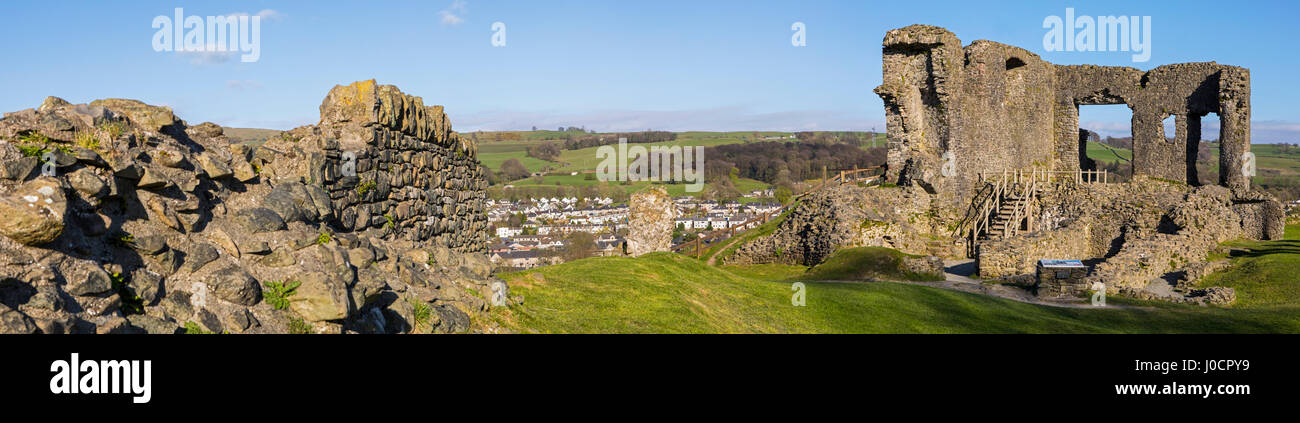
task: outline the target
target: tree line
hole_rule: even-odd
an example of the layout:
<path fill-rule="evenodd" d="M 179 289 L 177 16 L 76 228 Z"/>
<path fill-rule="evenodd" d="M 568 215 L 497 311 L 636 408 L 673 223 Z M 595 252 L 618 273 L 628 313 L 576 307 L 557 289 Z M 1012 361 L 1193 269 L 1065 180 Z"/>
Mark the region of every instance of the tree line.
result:
<path fill-rule="evenodd" d="M 808 179 L 820 178 L 823 167 L 830 169 L 863 168 L 884 165 L 886 158 L 886 149 L 882 147 L 864 149 L 852 144 L 811 142 L 759 142 L 746 144 L 731 144 L 708 147 L 705 151 L 706 163 L 705 180 L 716 181 L 732 176 L 732 168 L 736 169 L 735 176 L 757 180 L 778 186 Z"/>
<path fill-rule="evenodd" d="M 581 136 L 569 135 L 564 142 L 564 148 L 568 150 L 575 150 L 613 144 L 617 144 L 620 138 L 625 138 L 628 143 L 650 143 L 674 141 L 677 139 L 677 134 L 673 132 L 663 131 L 643 131 L 641 132 L 619 133 L 610 133 L 594 135 Z"/>

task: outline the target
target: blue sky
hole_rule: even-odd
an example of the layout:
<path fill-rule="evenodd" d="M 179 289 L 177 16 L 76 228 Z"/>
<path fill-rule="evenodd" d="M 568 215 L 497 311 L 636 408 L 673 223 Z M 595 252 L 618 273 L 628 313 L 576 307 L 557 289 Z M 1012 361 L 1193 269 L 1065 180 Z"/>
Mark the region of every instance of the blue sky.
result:
<path fill-rule="evenodd" d="M 248 1 L 21 2 L 5 6 L 9 18 L 0 29 L 10 61 L 0 68 L 0 111 L 35 107 L 49 94 L 77 103 L 120 96 L 171 106 L 187 122 L 284 129 L 317 122 L 319 103 L 332 85 L 373 78 L 445 107 L 459 131 L 583 126 L 598 130 L 883 130 L 883 105 L 871 90 L 881 82 L 880 41 L 887 30 L 919 22 L 947 27 L 966 43 L 983 38 L 1023 47 L 1054 63 L 1118 65 L 1149 69 L 1166 63 L 1213 61 L 1252 69 L 1254 137 L 1256 142 L 1300 142 L 1300 115 L 1290 103 L 1300 92 L 1292 81 L 1300 64 L 1292 43 L 1300 34 L 1293 21 L 1300 7 L 1286 2 L 1240 2 L 1226 8 L 1215 2 L 1044 1 L 975 3 L 971 2 L 769 1 L 534 1 L 442 0 L 411 2 Z M 262 14 L 261 58 L 253 64 L 219 56 L 153 51 L 154 16 L 171 16 L 177 6 L 189 15 Z M 1045 16 L 1063 16 L 1068 5 L 1079 15 L 1136 15 L 1153 17 L 1150 61 L 1135 64 L 1128 52 L 1046 52 L 1043 46 Z M 1123 106 L 1083 109 L 1082 125 L 1110 133 L 1127 133 L 1129 114 Z M 491 24 L 506 23 L 506 47 L 491 46 Z M 806 24 L 807 46 L 791 46 L 793 22 Z"/>

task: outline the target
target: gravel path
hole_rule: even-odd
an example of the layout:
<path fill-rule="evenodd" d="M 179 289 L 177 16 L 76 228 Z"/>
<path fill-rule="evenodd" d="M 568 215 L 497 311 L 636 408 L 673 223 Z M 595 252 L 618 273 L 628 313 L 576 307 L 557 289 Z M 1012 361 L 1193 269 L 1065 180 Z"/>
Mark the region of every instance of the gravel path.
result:
<path fill-rule="evenodd" d="M 885 280 L 861 281 L 819 281 L 817 282 L 853 283 L 891 282 L 940 288 L 996 297 L 1031 304 L 1067 308 L 1099 308 L 1116 309 L 1135 308 L 1130 306 L 1109 304 L 1103 307 L 1093 307 L 1090 302 L 1082 300 L 1044 300 L 1023 289 L 1006 285 L 985 283 L 969 276 L 974 273 L 975 268 L 973 259 L 965 260 L 945 260 L 945 280 L 929 282 L 917 281 L 897 281 Z"/>

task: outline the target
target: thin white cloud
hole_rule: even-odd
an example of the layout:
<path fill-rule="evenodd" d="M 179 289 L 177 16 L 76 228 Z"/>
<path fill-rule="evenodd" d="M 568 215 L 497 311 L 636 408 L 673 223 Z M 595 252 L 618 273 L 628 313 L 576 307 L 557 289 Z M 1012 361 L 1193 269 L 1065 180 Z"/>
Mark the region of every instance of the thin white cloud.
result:
<path fill-rule="evenodd" d="M 284 15 L 272 9 L 264 9 L 254 14 L 250 14 L 246 12 L 237 12 L 226 15 L 231 17 L 252 16 L 260 17 L 264 22 L 269 21 L 275 21 L 281 19 Z"/>
<path fill-rule="evenodd" d="M 1272 120 L 1267 121 L 1252 121 L 1252 130 L 1260 130 L 1285 131 L 1300 132 L 1300 123 Z"/>
<path fill-rule="evenodd" d="M 190 63 L 196 65 L 211 65 L 229 62 L 235 60 L 239 53 L 238 51 L 215 51 L 204 50 L 200 51 L 179 51 L 180 54 L 189 58 Z"/>
<path fill-rule="evenodd" d="M 182 55 L 189 58 L 189 62 L 194 65 L 213 65 L 236 61 L 240 55 L 245 53 L 233 50 L 231 51 L 217 51 L 204 49 L 199 51 L 177 51 Z M 284 15 L 272 9 L 264 9 L 254 14 L 244 12 L 236 12 L 225 15 L 229 17 L 253 16 L 260 17 L 263 23 L 282 19 Z M 174 41 L 179 45 L 181 40 Z M 210 36 L 210 34 L 204 34 Z"/>
<path fill-rule="evenodd" d="M 260 89 L 262 85 L 256 81 L 250 80 L 228 80 L 226 83 L 226 87 L 231 90 L 242 91 Z"/>
<path fill-rule="evenodd" d="M 440 22 L 445 25 L 458 25 L 464 22 L 464 16 L 468 13 L 466 8 L 467 4 L 465 0 L 454 0 L 452 4 L 446 9 L 439 12 L 440 17 Z"/>

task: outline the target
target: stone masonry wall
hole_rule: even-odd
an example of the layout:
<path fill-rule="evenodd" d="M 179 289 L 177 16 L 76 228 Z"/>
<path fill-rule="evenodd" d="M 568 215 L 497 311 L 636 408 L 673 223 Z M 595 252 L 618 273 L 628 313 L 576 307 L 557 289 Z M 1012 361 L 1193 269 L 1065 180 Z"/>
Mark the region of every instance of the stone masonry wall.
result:
<path fill-rule="evenodd" d="M 389 85 L 376 85 L 374 79 L 336 87 L 330 91 L 321 106 L 321 120 L 319 125 L 294 129 L 287 138 L 275 139 L 263 147 L 269 149 L 301 150 L 306 159 L 301 166 L 277 171 L 280 176 L 302 177 L 308 185 L 323 183 L 336 210 L 341 210 L 336 222 L 340 227 L 354 231 L 377 229 L 390 232 L 390 237 L 402 236 L 411 241 L 433 240 L 441 245 L 464 252 L 483 252 L 486 246 L 486 178 L 476 159 L 474 144 L 454 133 L 441 106 L 424 106 L 420 98 L 406 95 Z M 348 175 L 349 163 L 354 171 Z"/>
<path fill-rule="evenodd" d="M 1068 226 L 1054 230 L 1034 232 L 1025 236 L 978 243 L 977 267 L 982 278 L 995 278 L 1034 273 L 1038 259 L 1078 259 L 1096 257 L 1100 254 L 1091 248 L 1090 240 L 1092 236 L 1090 222 L 1077 222 Z"/>
<path fill-rule="evenodd" d="M 0 120 L 0 250 L 0 333 L 172 333 L 193 331 L 243 333 L 398 333 L 499 332 L 501 328 L 485 316 L 486 310 L 518 303 L 481 252 L 485 238 L 484 181 L 473 143 L 453 133 L 441 106 L 428 107 L 392 87 L 364 81 L 332 89 L 321 107 L 321 123 L 288 131 L 259 145 L 231 141 L 216 124 L 187 125 L 168 109 L 122 98 L 75 105 L 51 96 L 39 107 L 5 114 Z"/>

